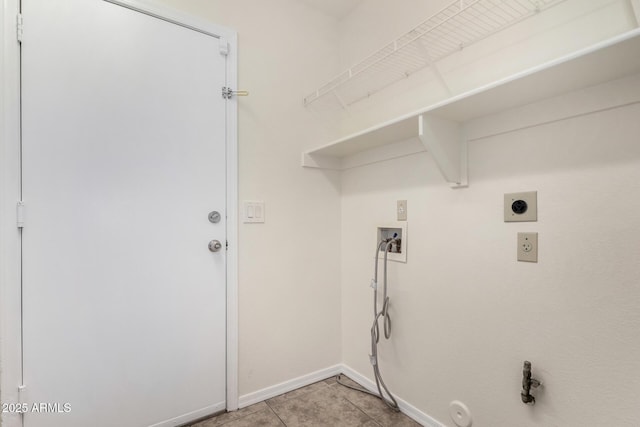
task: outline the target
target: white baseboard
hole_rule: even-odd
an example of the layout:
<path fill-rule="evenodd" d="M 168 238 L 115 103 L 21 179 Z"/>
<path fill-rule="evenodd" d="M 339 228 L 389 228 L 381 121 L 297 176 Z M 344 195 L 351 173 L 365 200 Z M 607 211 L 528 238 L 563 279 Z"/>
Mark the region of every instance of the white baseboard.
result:
<path fill-rule="evenodd" d="M 426 427 L 446 427 L 446 425 L 433 418 L 402 399 L 394 395 L 394 396 L 402 413 L 413 419 L 415 421 Z M 378 392 L 375 383 L 360 373 L 345 365 L 342 365 L 342 373 L 370 391 L 376 393 Z"/>
<path fill-rule="evenodd" d="M 293 390 L 331 377 L 340 374 L 341 372 L 342 365 L 335 365 L 330 367 L 299 377 L 250 393 L 239 397 L 239 407 L 243 408 Z"/>
<path fill-rule="evenodd" d="M 239 397 L 239 407 L 242 408 L 268 399 L 296 389 L 339 374 L 344 374 L 365 388 L 373 392 L 377 393 L 377 389 L 375 383 L 363 375 L 349 367 L 343 364 L 339 364 L 287 381 Z M 394 395 L 402 413 L 403 413 L 417 422 L 426 427 L 445 427 L 447 426 L 421 411 L 414 406 Z"/>

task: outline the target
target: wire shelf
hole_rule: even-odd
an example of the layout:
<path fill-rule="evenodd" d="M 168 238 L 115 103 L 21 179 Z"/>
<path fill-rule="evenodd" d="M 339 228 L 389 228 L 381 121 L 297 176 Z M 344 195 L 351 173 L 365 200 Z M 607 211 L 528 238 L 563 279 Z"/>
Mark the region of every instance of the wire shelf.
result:
<path fill-rule="evenodd" d="M 419 25 L 339 75 L 304 98 L 304 104 L 309 105 L 322 98 L 330 96 L 344 108 L 359 101 L 416 72 L 427 67 L 449 55 L 565 0 L 456 0 L 440 11 Z"/>

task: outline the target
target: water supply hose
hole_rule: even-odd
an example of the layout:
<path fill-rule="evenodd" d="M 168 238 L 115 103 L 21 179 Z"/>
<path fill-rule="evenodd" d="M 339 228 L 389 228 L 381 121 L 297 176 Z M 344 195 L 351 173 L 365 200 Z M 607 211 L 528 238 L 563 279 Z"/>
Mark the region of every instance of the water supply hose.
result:
<path fill-rule="evenodd" d="M 398 405 L 395 399 L 384 382 L 379 367 L 377 346 L 380 338 L 379 327 L 379 319 L 383 317 L 383 327 L 385 338 L 389 340 L 391 333 L 391 320 L 388 312 L 389 302 L 389 298 L 387 295 L 387 272 L 388 254 L 391 247 L 398 237 L 396 233 L 392 239 L 382 239 L 376 248 L 374 278 L 372 284 L 374 291 L 374 302 L 373 306 L 374 320 L 371 329 L 371 350 L 370 361 L 373 368 L 378 394 L 373 393 L 366 389 L 349 385 L 341 381 L 341 376 L 337 375 L 337 380 L 340 384 L 356 390 L 368 393 L 379 397 L 390 408 L 396 412 L 400 410 Z M 382 309 L 378 312 L 378 266 L 379 252 L 384 247 L 383 301 Z"/>

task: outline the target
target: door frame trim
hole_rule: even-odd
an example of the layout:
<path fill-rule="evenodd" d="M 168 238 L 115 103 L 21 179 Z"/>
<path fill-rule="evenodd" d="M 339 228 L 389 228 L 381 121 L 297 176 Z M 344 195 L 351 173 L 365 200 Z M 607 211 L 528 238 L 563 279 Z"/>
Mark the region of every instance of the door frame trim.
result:
<path fill-rule="evenodd" d="M 0 400 L 4 403 L 15 403 L 19 401 L 18 387 L 22 382 L 21 340 L 21 238 L 16 223 L 16 203 L 21 197 L 20 165 L 21 161 L 20 148 L 20 49 L 17 39 L 17 15 L 20 10 L 20 0 L 5 0 L 0 10 L 0 17 L 4 30 L 0 32 L 0 41 L 2 48 L 0 63 L 0 132 Z M 21 417 L 17 414 L 1 413 L 1 422 L 4 427 L 21 426 Z"/>
<path fill-rule="evenodd" d="M 20 10 L 20 0 L 5 0 L 0 8 L 0 17 L 4 30 L 0 32 L 2 51 L 0 58 L 0 143 L 0 401 L 5 402 L 19 402 L 18 387 L 22 383 L 21 291 L 21 236 L 16 224 L 16 202 L 21 199 L 21 150 L 20 89 L 21 81 L 20 46 L 17 40 L 17 15 Z M 228 241 L 226 275 L 226 410 L 238 409 L 238 124 L 237 99 L 234 97 L 226 101 L 226 184 L 227 237 Z M 237 89 L 238 50 L 237 33 L 233 30 L 220 26 L 170 8 L 138 0 L 104 0 L 216 37 L 228 44 L 226 67 L 227 87 Z M 5 427 L 17 427 L 22 424 L 20 415 L 1 413 L 0 423 Z"/>

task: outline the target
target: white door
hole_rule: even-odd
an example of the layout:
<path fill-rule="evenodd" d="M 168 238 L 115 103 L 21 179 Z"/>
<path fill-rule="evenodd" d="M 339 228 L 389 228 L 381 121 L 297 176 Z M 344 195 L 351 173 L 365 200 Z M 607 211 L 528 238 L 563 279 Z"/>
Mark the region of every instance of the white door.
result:
<path fill-rule="evenodd" d="M 23 182 L 26 224 L 23 233 L 23 362 L 27 401 L 31 406 L 23 421 L 26 427 L 111 427 L 174 426 L 225 408 L 225 226 L 225 108 L 220 89 L 225 85 L 225 61 L 216 38 L 158 18 L 100 0 L 23 0 L 24 37 L 22 47 Z M 222 242 L 222 249 L 214 253 L 207 248 L 213 238 Z M 222 214 L 219 223 L 211 223 L 207 215 L 213 210 Z"/>

